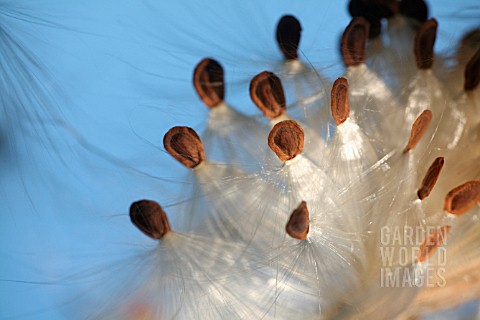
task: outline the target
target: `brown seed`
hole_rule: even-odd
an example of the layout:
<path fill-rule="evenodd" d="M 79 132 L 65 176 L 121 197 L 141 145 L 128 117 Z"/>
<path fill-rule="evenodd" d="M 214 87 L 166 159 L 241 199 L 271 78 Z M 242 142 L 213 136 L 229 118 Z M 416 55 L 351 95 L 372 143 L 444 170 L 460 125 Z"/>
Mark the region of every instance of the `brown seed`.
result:
<path fill-rule="evenodd" d="M 209 58 L 205 58 L 196 65 L 193 76 L 193 82 L 195 90 L 206 106 L 212 108 L 220 104 L 224 99 L 225 88 L 224 83 L 224 72 L 222 66 L 216 61 Z"/>
<path fill-rule="evenodd" d="M 295 121 L 291 120 L 286 120 L 278 123 L 273 127 L 268 137 L 268 144 L 272 151 L 274 151 L 280 160 L 284 162 L 292 159 L 302 152 L 304 144 L 304 133 L 302 128 Z"/>
<path fill-rule="evenodd" d="M 460 215 L 466 212 L 471 208 L 478 202 L 480 201 L 480 181 L 469 181 L 455 188 L 448 193 L 445 199 L 444 210 L 452 214 Z"/>
<path fill-rule="evenodd" d="M 401 14 L 408 17 L 416 20 L 420 22 L 423 22 L 427 20 L 428 16 L 428 8 L 424 0 L 402 0 L 399 4 L 399 9 Z"/>
<path fill-rule="evenodd" d="M 277 42 L 286 60 L 291 60 L 298 59 L 298 52 L 297 52 L 301 35 L 302 28 L 300 22 L 294 16 L 290 15 L 284 15 L 280 20 L 277 26 L 276 32 L 276 36 Z"/>
<path fill-rule="evenodd" d="M 141 200 L 133 203 L 130 207 L 130 218 L 132 223 L 140 230 L 145 234 L 150 237 L 154 239 L 160 239 L 171 230 L 167 217 L 165 213 L 161 207 L 157 202 L 149 200 Z"/>
<path fill-rule="evenodd" d="M 428 170 L 417 193 L 420 200 L 422 200 L 429 196 L 434 187 L 443 167 L 444 163 L 444 157 L 437 157 L 434 161 Z"/>
<path fill-rule="evenodd" d="M 344 78 L 338 78 L 334 83 L 332 88 L 331 95 L 331 112 L 337 126 L 341 124 L 349 117 L 350 111 L 348 99 L 348 81 Z"/>
<path fill-rule="evenodd" d="M 412 126 L 411 134 L 409 141 L 407 145 L 403 151 L 404 154 L 408 152 L 415 147 L 420 140 L 423 136 L 427 129 L 431 121 L 432 117 L 432 112 L 427 109 L 422 112 L 417 118 Z"/>
<path fill-rule="evenodd" d="M 438 24 L 436 20 L 432 18 L 423 23 L 423 24 L 417 32 L 415 39 L 414 51 L 416 60 L 417 67 L 420 69 L 430 69 L 432 66 L 434 58 L 434 52 L 433 48 L 435 43 Z"/>
<path fill-rule="evenodd" d="M 399 3 L 395 0 L 350 0 L 349 4 L 348 9 L 352 17 L 362 16 L 366 18 L 369 22 L 372 20 L 379 20 L 390 17 L 399 11 Z"/>
<path fill-rule="evenodd" d="M 171 156 L 184 165 L 189 168 L 194 168 L 205 160 L 204 150 L 203 145 L 197 133 L 192 128 L 181 126 L 171 128 L 165 135 L 163 141 L 165 149 L 169 152 Z"/>
<path fill-rule="evenodd" d="M 380 21 L 384 18 L 388 18 L 398 12 L 399 8 L 399 3 L 395 0 L 350 0 L 348 9 L 352 17 L 362 16 L 367 19 L 370 24 L 369 38 L 374 38 L 380 35 L 382 26 Z"/>
<path fill-rule="evenodd" d="M 278 117 L 284 114 L 286 110 L 286 102 L 283 87 L 281 81 L 273 72 L 263 71 L 252 79 L 250 83 L 250 95 L 252 100 L 255 104 L 268 118 L 273 119 Z"/>
<path fill-rule="evenodd" d="M 286 230 L 287 234 L 296 239 L 301 240 L 306 240 L 309 230 L 310 221 L 309 220 L 309 212 L 305 201 L 302 201 L 298 208 L 295 209 L 292 213 L 286 226 Z"/>
<path fill-rule="evenodd" d="M 369 32 L 369 22 L 365 18 L 361 17 L 354 17 L 349 24 L 343 34 L 341 41 L 341 51 L 344 61 L 347 66 L 354 66 L 362 64 L 366 61 L 366 42 L 368 38 Z"/>
<path fill-rule="evenodd" d="M 442 245 L 451 227 L 448 225 L 439 228 L 432 232 L 426 240 L 423 243 L 420 248 L 418 258 L 418 262 L 422 263 L 434 254 L 438 248 L 438 247 Z"/>
<path fill-rule="evenodd" d="M 480 47 L 469 61 L 465 69 L 465 80 L 464 87 L 465 91 L 470 91 L 475 90 L 478 86 L 480 82 Z"/>

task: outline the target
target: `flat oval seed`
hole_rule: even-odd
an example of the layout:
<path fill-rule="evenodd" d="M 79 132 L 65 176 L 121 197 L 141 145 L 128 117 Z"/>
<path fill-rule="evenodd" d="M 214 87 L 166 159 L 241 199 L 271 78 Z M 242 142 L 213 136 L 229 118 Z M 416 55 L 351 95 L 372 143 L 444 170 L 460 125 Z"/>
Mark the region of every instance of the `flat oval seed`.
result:
<path fill-rule="evenodd" d="M 423 243 L 420 248 L 418 258 L 418 262 L 422 263 L 434 254 L 438 248 L 438 247 L 442 245 L 451 227 L 448 225 L 439 228 L 432 232 L 426 240 Z"/>
<path fill-rule="evenodd" d="M 286 226 L 286 230 L 287 234 L 296 239 L 301 240 L 306 240 L 309 230 L 310 223 L 309 218 L 309 212 L 305 201 L 302 201 L 298 208 L 295 209 L 292 213 Z"/>
<path fill-rule="evenodd" d="M 442 169 L 444 164 L 444 157 L 437 157 L 434 161 L 427 171 L 427 172 L 417 193 L 420 200 L 422 200 L 429 196 L 434 187 Z"/>
<path fill-rule="evenodd" d="M 206 58 L 199 62 L 194 70 L 193 81 L 194 87 L 201 100 L 209 107 L 212 108 L 220 104 L 224 99 L 225 90 L 224 81 L 224 72 L 222 66 L 216 61 L 210 58 Z"/>
<path fill-rule="evenodd" d="M 165 135 L 163 141 L 165 149 L 169 152 L 171 156 L 184 165 L 189 168 L 194 168 L 205 160 L 204 150 L 203 145 L 197 133 L 192 128 L 181 126 L 171 128 Z"/>
<path fill-rule="evenodd" d="M 284 15 L 280 20 L 277 26 L 276 32 L 276 36 L 277 42 L 281 50 L 284 55 L 285 59 L 290 60 L 298 59 L 298 48 L 301 35 L 302 28 L 300 22 L 294 16 L 290 15 Z"/>
<path fill-rule="evenodd" d="M 161 207 L 157 202 L 149 200 L 141 200 L 133 203 L 130 207 L 130 218 L 132 223 L 141 231 L 148 236 L 154 239 L 160 239 L 171 230 L 167 217 L 165 213 Z"/>
<path fill-rule="evenodd" d="M 480 181 L 469 181 L 455 188 L 448 193 L 445 199 L 444 210 L 452 214 L 460 215 L 466 212 L 471 208 L 478 202 L 480 201 Z"/>
<path fill-rule="evenodd" d="M 436 20 L 432 18 L 426 21 L 420 28 L 417 32 L 415 39 L 414 52 L 416 60 L 417 67 L 420 69 L 430 69 L 432 66 L 434 58 L 434 53 L 433 48 L 435 43 L 438 24 Z"/>
<path fill-rule="evenodd" d="M 273 127 L 268 137 L 268 144 L 272 151 L 274 151 L 280 160 L 284 162 L 292 159 L 302 152 L 304 144 L 304 133 L 302 128 L 295 121 L 291 120 L 286 120 L 278 123 Z"/>
<path fill-rule="evenodd" d="M 365 18 L 361 17 L 354 17 L 349 24 L 345 30 L 342 37 L 341 42 L 341 51 L 344 61 L 347 66 L 354 66 L 362 64 L 366 61 L 366 42 L 368 38 L 369 32 L 369 22 Z"/>
<path fill-rule="evenodd" d="M 479 48 L 472 58 L 471 58 L 466 66 L 465 71 L 465 80 L 464 87 L 465 91 L 470 91 L 475 90 L 478 86 L 480 82 L 480 48 Z"/>
<path fill-rule="evenodd" d="M 412 126 L 411 134 L 409 141 L 407 145 L 403 151 L 404 154 L 408 152 L 415 147 L 420 140 L 423 136 L 427 129 L 431 121 L 432 117 L 432 112 L 427 109 L 422 112 L 417 118 Z"/>
<path fill-rule="evenodd" d="M 255 104 L 268 118 L 273 119 L 278 117 L 284 114 L 286 110 L 286 102 L 283 87 L 280 79 L 272 72 L 264 71 L 253 78 L 250 83 L 250 95 L 252 100 Z"/>
<path fill-rule="evenodd" d="M 334 83 L 332 88 L 331 95 L 331 112 L 337 126 L 341 124 L 349 117 L 350 111 L 348 99 L 348 81 L 344 78 L 338 78 Z"/>

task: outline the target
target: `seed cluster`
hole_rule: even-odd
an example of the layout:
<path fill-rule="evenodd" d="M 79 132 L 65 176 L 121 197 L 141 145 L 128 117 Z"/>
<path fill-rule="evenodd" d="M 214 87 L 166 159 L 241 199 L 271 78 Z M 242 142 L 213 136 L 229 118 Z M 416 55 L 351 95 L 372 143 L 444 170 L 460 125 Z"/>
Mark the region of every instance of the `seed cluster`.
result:
<path fill-rule="evenodd" d="M 308 318 L 394 317 L 406 310 L 419 292 L 418 288 L 404 289 L 407 293 L 396 301 L 401 307 L 392 309 L 378 302 L 380 296 L 396 296 L 395 290 L 383 291 L 378 286 L 378 271 L 383 261 L 379 250 L 383 227 L 405 234 L 409 229 L 422 230 L 407 247 L 418 253 L 404 265 L 397 256 L 392 263 L 403 270 L 424 270 L 438 249 L 452 236 L 449 247 L 462 246 L 461 234 L 479 226 L 470 224 L 470 216 L 480 214 L 480 151 L 478 107 L 479 103 L 480 55 L 479 47 L 464 66 L 463 90 L 451 92 L 444 87 L 451 79 L 438 77 L 434 68 L 440 59 L 433 52 L 439 24 L 435 19 L 429 19 L 424 1 L 377 1 L 351 0 L 349 8 L 353 18 L 341 37 L 340 50 L 346 70 L 332 85 L 311 84 L 317 87 L 314 96 L 304 96 L 300 89 L 294 102 L 288 103 L 285 75 L 280 71 L 262 71 L 251 80 L 249 93 L 252 101 L 267 120 L 245 115 L 225 101 L 224 71 L 220 62 L 208 57 L 199 62 L 194 71 L 193 84 L 198 96 L 210 110 L 209 135 L 181 126 L 170 129 L 164 136 L 164 150 L 188 169 L 193 169 L 191 184 L 197 184 L 208 204 L 182 213 L 192 224 L 169 223 L 162 208 L 152 200 L 135 201 L 131 208 L 131 220 L 143 233 L 159 241 L 162 248 L 180 240 L 175 237 L 163 238 L 167 233 L 208 236 L 226 244 L 241 244 L 248 248 L 236 257 L 241 260 L 253 249 L 256 262 L 275 274 L 270 283 L 276 283 L 272 300 L 266 304 L 278 307 L 276 317 L 287 318 L 296 312 Z M 312 68 L 302 62 L 299 50 L 302 26 L 293 15 L 280 17 L 275 35 L 286 66 L 303 65 L 293 76 L 301 80 Z M 410 34 L 410 54 L 416 69 L 411 75 L 401 67 L 393 70 L 396 77 L 411 84 L 406 88 L 384 81 L 374 62 L 382 60 L 392 63 L 378 47 L 382 37 L 388 37 L 392 51 L 406 44 L 394 42 Z M 248 278 L 254 283 L 263 279 L 250 264 L 238 261 L 241 277 L 221 286 L 220 295 L 227 296 L 223 302 L 216 301 L 226 313 L 242 319 L 236 306 L 237 300 L 224 290 Z M 218 163 L 209 152 L 213 132 L 226 148 L 218 152 L 230 153 L 232 159 L 240 159 L 237 154 L 251 154 L 251 164 L 262 163 L 252 173 L 244 162 Z M 294 310 L 295 299 L 304 299 L 305 310 Z M 233 132 L 245 134 L 241 146 Z M 272 316 L 268 311 L 263 314 L 252 311 L 256 316 Z M 264 137 L 258 141 L 254 138 L 253 132 Z M 242 301 L 263 306 L 261 301 Z M 429 88 L 422 88 L 417 83 L 428 83 Z M 193 266 L 201 258 L 191 257 Z M 233 136 L 223 135 L 230 130 Z M 474 242 L 479 236 L 471 235 Z"/>

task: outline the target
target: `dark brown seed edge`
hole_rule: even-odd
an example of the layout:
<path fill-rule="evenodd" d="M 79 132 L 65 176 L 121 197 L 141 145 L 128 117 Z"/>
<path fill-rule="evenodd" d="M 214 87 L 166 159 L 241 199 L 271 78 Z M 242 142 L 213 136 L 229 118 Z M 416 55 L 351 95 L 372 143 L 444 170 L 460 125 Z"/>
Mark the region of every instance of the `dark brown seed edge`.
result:
<path fill-rule="evenodd" d="M 395 0 L 351 0 L 348 7 L 349 12 L 352 17 L 362 16 L 363 17 L 370 21 L 373 20 L 379 20 L 390 17 L 399 12 L 399 3 Z"/>
<path fill-rule="evenodd" d="M 304 134 L 303 130 L 300 125 L 296 122 L 292 120 L 285 120 L 276 124 L 272 129 L 268 137 L 268 144 L 271 149 L 277 156 L 280 160 L 284 162 L 290 160 L 294 158 L 302 152 L 304 144 Z"/>
<path fill-rule="evenodd" d="M 350 111 L 348 96 L 348 81 L 344 78 L 338 78 L 334 83 L 332 88 L 331 95 L 331 108 L 332 116 L 334 119 L 337 126 L 343 123 L 349 117 Z"/>
<path fill-rule="evenodd" d="M 302 201 L 300 205 L 294 210 L 290 216 L 288 223 L 286 225 L 286 230 L 287 234 L 296 239 L 301 240 L 306 240 L 309 230 L 310 223 L 309 216 L 309 212 L 305 201 Z"/>
<path fill-rule="evenodd" d="M 348 66 L 354 66 L 359 65 L 365 63 L 366 59 L 366 42 L 368 38 L 369 32 L 369 22 L 365 18 L 361 17 L 354 17 L 343 33 L 341 41 L 341 51 L 345 65 Z"/>
<path fill-rule="evenodd" d="M 193 82 L 195 90 L 204 104 L 211 108 L 217 106 L 223 102 L 225 93 L 224 76 L 223 67 L 216 61 L 210 58 L 205 58 L 196 65 L 193 76 Z"/>
<path fill-rule="evenodd" d="M 434 50 L 433 50 L 436 38 L 438 23 L 435 19 L 432 18 L 423 23 L 419 29 L 416 34 L 414 47 L 414 51 L 417 67 L 419 69 L 429 69 L 432 67 L 434 59 Z"/>
<path fill-rule="evenodd" d="M 451 190 L 445 197 L 444 210 L 452 214 L 456 215 L 460 215 L 466 212 L 471 208 L 478 202 L 480 201 L 480 181 L 469 181 Z"/>
<path fill-rule="evenodd" d="M 475 90 L 478 86 L 480 82 L 480 47 L 469 61 L 466 66 L 465 71 L 465 80 L 464 87 L 465 91 L 471 91 Z"/>
<path fill-rule="evenodd" d="M 131 222 L 141 231 L 148 236 L 154 239 L 161 239 L 171 230 L 168 219 L 165 212 L 157 202 L 150 200 L 141 200 L 132 203 L 129 211 Z"/>
<path fill-rule="evenodd" d="M 430 110 L 426 109 L 419 115 L 412 126 L 410 138 L 407 145 L 403 151 L 403 153 L 407 153 L 415 147 L 421 139 L 428 128 L 432 118 L 432 113 Z"/>
<path fill-rule="evenodd" d="M 418 190 L 417 194 L 419 199 L 422 200 L 429 196 L 435 185 L 438 179 L 442 169 L 444 165 L 444 157 L 437 157 L 433 162 L 427 171 L 425 176 L 422 181 L 421 186 Z"/>
<path fill-rule="evenodd" d="M 286 102 L 283 87 L 281 81 L 273 72 L 263 71 L 253 78 L 250 83 L 250 96 L 255 105 L 263 112 L 265 116 L 271 119 L 277 118 L 285 113 L 286 109 Z"/>
<path fill-rule="evenodd" d="M 399 11 L 399 3 L 394 0 L 351 0 L 348 8 L 350 13 L 352 17 L 356 17 L 360 16 L 366 18 L 370 24 L 369 34 L 369 38 L 371 39 L 375 38 L 381 34 L 382 25 L 381 20 L 392 16 Z"/>
<path fill-rule="evenodd" d="M 416 20 L 421 23 L 427 20 L 428 16 L 428 8 L 424 0 L 402 0 L 399 4 L 399 10 L 401 14 L 405 16 Z"/>
<path fill-rule="evenodd" d="M 167 152 L 178 161 L 189 168 L 194 168 L 200 164 L 205 160 L 204 148 L 199 136 L 192 128 L 181 126 L 177 126 L 172 128 L 165 134 L 163 142 Z"/>

